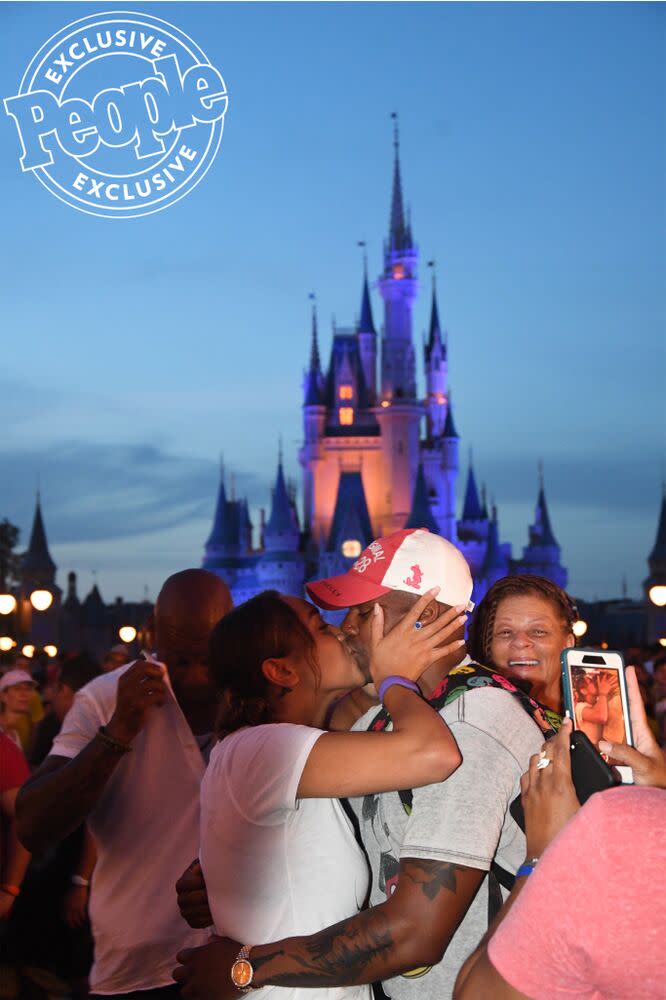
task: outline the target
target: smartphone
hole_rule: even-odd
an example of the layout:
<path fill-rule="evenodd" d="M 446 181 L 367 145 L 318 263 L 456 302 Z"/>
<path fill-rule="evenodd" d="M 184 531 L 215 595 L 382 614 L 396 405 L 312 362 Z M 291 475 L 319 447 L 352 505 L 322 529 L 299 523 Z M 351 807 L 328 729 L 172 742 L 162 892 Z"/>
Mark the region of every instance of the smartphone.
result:
<path fill-rule="evenodd" d="M 571 774 L 577 797 L 582 805 L 595 793 L 622 783 L 616 768 L 612 768 L 595 748 L 582 730 L 571 732 L 570 744 Z M 526 823 L 520 794 L 509 806 L 509 810 L 514 819 L 524 832 Z"/>
<path fill-rule="evenodd" d="M 564 649 L 561 655 L 562 683 L 564 704 L 571 717 L 574 730 L 583 732 L 596 749 L 601 739 L 633 746 L 625 672 L 622 654 L 618 651 L 577 648 Z M 614 766 L 624 783 L 631 783 L 633 779 L 631 768 L 604 757 L 609 765 Z"/>

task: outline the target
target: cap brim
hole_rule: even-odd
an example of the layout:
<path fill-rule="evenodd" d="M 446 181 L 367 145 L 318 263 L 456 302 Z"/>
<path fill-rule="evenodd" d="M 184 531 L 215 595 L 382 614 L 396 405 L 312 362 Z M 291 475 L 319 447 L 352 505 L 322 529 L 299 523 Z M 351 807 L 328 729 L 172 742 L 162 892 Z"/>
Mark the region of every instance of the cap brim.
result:
<path fill-rule="evenodd" d="M 306 583 L 305 587 L 308 594 L 317 605 L 326 610 L 336 610 L 361 604 L 378 598 L 390 592 L 391 588 L 385 587 L 367 580 L 355 573 L 347 573 L 336 576 Z"/>

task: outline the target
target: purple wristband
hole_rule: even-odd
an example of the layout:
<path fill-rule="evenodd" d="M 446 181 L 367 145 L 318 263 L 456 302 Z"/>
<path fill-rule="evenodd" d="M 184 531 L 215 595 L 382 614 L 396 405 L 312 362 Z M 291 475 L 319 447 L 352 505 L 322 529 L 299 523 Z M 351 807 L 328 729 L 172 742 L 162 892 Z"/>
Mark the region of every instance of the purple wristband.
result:
<path fill-rule="evenodd" d="M 383 703 L 384 696 L 389 687 L 396 685 L 409 689 L 420 695 L 421 693 L 417 684 L 400 675 L 391 675 L 383 680 L 380 684 L 378 690 L 378 698 Z"/>

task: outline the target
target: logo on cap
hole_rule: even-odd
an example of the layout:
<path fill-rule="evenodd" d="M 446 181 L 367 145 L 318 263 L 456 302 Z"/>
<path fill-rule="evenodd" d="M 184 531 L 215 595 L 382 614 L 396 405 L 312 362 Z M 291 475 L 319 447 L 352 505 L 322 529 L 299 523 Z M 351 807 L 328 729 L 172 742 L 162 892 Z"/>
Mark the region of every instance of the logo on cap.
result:
<path fill-rule="evenodd" d="M 421 584 L 423 573 L 419 565 L 417 564 L 409 568 L 412 570 L 412 576 L 405 578 L 403 582 L 408 586 L 418 589 Z"/>

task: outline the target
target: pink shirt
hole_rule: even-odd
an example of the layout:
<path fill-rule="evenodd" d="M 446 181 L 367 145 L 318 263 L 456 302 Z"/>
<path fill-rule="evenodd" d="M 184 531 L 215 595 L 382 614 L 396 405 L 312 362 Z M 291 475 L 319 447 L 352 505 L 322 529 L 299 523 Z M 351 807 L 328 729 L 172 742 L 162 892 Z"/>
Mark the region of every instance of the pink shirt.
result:
<path fill-rule="evenodd" d="M 536 1000 L 662 1000 L 666 995 L 666 790 L 628 786 L 595 794 L 546 850 L 515 905 L 489 943 L 488 954 L 493 966 L 513 988 Z"/>

